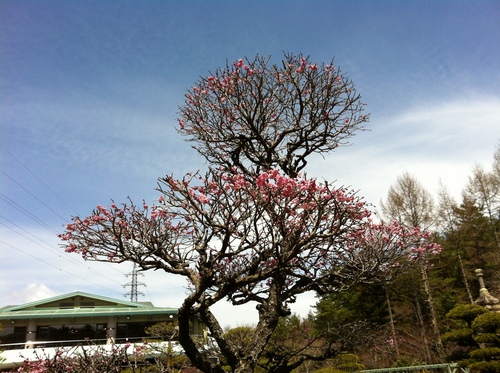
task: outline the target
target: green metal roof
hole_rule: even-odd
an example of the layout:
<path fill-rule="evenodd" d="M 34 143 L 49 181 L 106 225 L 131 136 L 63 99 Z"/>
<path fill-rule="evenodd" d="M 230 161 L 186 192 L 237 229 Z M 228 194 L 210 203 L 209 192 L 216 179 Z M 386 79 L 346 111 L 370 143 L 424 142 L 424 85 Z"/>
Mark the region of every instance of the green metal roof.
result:
<path fill-rule="evenodd" d="M 11 311 L 7 310 L 0 313 L 0 320 L 21 319 L 61 318 L 68 317 L 87 317 L 110 316 L 146 315 L 169 314 L 176 314 L 178 309 L 168 308 L 140 309 L 128 308 L 119 308 L 97 307 L 95 308 L 79 308 L 69 309 L 49 308 L 37 310 L 15 311 Z"/>
<path fill-rule="evenodd" d="M 178 309 L 174 308 L 155 307 L 150 303 L 134 303 L 77 291 L 42 300 L 21 305 L 6 307 L 0 309 L 0 320 L 27 319 L 78 317 L 120 316 L 173 314 L 177 314 Z M 76 297 L 83 297 L 86 301 L 90 300 L 94 300 L 104 303 L 93 307 L 84 306 L 80 307 L 76 306 L 71 308 L 63 307 L 43 306 L 56 302 L 67 300 Z"/>
<path fill-rule="evenodd" d="M 46 304 L 71 298 L 79 296 L 91 299 L 103 301 L 131 307 L 135 308 L 140 307 L 151 307 L 143 303 L 137 303 L 120 300 L 114 298 L 106 297 L 89 293 L 78 291 L 68 293 L 37 301 L 21 305 L 7 307 L 11 310 L 25 309 L 40 306 Z"/>

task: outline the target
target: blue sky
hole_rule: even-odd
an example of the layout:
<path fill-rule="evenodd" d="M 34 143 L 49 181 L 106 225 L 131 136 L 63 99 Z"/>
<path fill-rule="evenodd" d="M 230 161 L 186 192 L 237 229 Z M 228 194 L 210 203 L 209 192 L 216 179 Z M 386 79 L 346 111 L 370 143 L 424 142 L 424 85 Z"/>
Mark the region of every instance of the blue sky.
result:
<path fill-rule="evenodd" d="M 157 177 L 172 173 L 177 176 L 205 167 L 204 161 L 175 131 L 178 106 L 183 104 L 185 90 L 218 66 L 245 56 L 270 55 L 278 63 L 284 52 L 305 53 L 318 62 L 334 60 L 355 83 L 371 115 L 369 130 L 356 135 L 350 146 L 309 163 L 308 174 L 357 189 L 368 201 L 378 205 L 395 179 L 405 171 L 415 175 L 430 192 L 436 193 L 440 180 L 458 198 L 475 163 L 489 167 L 500 136 L 500 1 L 491 1 L 278 1 L 21 1 L 0 1 L 0 118 L 1 130 L 0 269 L 0 306 L 78 290 L 119 298 L 128 290 L 121 287 L 131 266 L 83 262 L 78 256 L 64 254 L 55 235 L 73 214 L 88 215 L 97 204 L 108 204 L 111 198 L 119 202 L 130 196 L 137 200 L 154 201 L 158 195 L 154 190 Z M 158 273 L 145 273 L 145 298 L 161 306 L 179 306 L 185 282 Z M 219 312 L 231 324 L 252 320 L 251 310 L 237 313 L 222 306 Z M 297 312 L 305 313 L 314 300 L 311 296 L 298 304 Z"/>

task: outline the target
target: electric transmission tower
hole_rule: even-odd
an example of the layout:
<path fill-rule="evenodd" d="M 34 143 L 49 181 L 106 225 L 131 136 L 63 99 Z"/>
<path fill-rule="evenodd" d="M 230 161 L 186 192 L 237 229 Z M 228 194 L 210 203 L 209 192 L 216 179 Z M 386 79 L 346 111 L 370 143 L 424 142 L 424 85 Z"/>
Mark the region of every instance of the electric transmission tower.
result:
<path fill-rule="evenodd" d="M 138 273 L 138 272 L 136 264 L 134 263 L 132 271 L 124 276 L 129 277 L 131 277 L 131 281 L 128 283 L 124 285 L 122 285 L 124 288 L 129 287 L 131 288 L 130 291 L 125 294 L 124 293 L 124 297 L 129 297 L 130 295 L 130 301 L 133 302 L 137 302 L 138 296 L 139 295 L 145 296 L 143 295 L 146 295 L 138 290 L 138 286 L 142 286 L 146 287 L 146 284 L 142 282 L 138 282 L 137 278 L 139 274 L 144 277 L 144 273 Z"/>

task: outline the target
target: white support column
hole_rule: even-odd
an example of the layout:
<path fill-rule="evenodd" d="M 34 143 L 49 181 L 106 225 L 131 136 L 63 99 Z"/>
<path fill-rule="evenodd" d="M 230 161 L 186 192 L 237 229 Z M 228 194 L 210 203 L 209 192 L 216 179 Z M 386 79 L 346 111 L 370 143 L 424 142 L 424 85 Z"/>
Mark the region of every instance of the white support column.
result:
<path fill-rule="evenodd" d="M 25 342 L 26 340 L 25 348 L 33 348 L 33 342 L 37 340 L 36 331 L 37 333 L 37 320 L 35 319 L 29 319 L 28 322 L 26 335 Z"/>
<path fill-rule="evenodd" d="M 112 316 L 108 316 L 107 329 L 107 344 L 111 344 L 115 343 L 116 337 L 116 330 L 117 326 L 116 317 Z"/>

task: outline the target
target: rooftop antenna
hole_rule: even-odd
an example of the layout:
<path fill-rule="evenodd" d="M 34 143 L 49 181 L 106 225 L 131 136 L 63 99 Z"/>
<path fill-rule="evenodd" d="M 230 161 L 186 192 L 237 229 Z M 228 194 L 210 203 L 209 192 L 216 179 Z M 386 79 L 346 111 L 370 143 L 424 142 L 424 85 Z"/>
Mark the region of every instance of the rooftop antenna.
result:
<path fill-rule="evenodd" d="M 137 278 L 139 274 L 144 277 L 144 273 L 138 273 L 137 266 L 135 262 L 133 266 L 132 272 L 129 273 L 124 276 L 129 277 L 131 277 L 131 281 L 125 285 L 121 285 L 125 288 L 126 287 L 131 287 L 130 291 L 125 294 L 124 293 L 124 297 L 129 297 L 130 295 L 130 301 L 133 302 L 137 302 L 138 298 L 138 294 L 143 296 L 146 295 L 138 290 L 138 286 L 142 286 L 146 287 L 146 284 L 142 282 L 138 282 Z"/>

